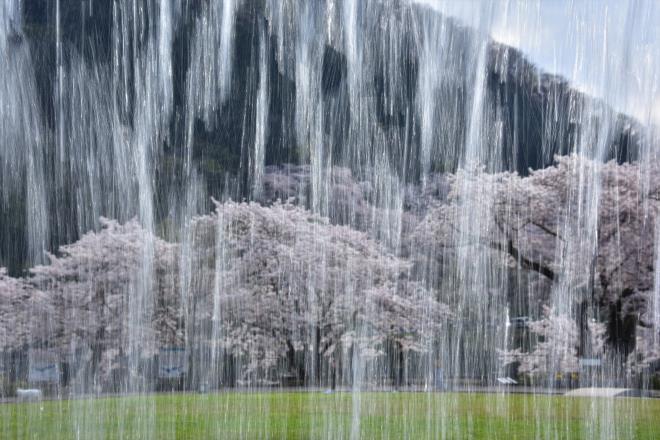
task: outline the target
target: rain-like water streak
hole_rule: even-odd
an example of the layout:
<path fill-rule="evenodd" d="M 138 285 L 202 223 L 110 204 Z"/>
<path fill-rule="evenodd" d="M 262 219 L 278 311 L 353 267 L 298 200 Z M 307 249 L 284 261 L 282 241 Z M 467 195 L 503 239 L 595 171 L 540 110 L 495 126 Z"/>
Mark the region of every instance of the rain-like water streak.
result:
<path fill-rule="evenodd" d="M 13 292 L 0 307 L 0 375 L 10 365 L 12 384 L 38 384 L 58 398 L 108 394 L 138 394 L 136 402 L 122 398 L 112 412 L 92 403 L 73 406 L 60 428 L 81 438 L 133 433 L 140 438 L 175 436 L 174 421 L 162 421 L 154 391 L 196 392 L 207 407 L 223 415 L 191 429 L 246 438 L 273 438 L 281 427 L 254 418 L 239 391 L 236 403 L 216 399 L 218 390 L 326 389 L 338 418 L 317 400 L 304 430 L 312 438 L 364 438 L 375 428 L 383 438 L 394 434 L 374 425 L 372 415 L 401 416 L 399 437 L 457 438 L 474 432 L 479 416 L 454 417 L 462 397 L 437 391 L 503 391 L 510 376 L 550 394 L 580 385 L 651 387 L 660 354 L 660 214 L 657 201 L 660 39 L 653 19 L 660 11 L 651 1 L 566 1 L 551 5 L 539 1 L 267 0 L 52 2 L 5 0 L 0 7 L 0 144 L 0 267 L 0 286 Z M 632 407 L 593 400 L 575 429 L 589 437 L 634 438 Z M 541 399 L 525 410 L 536 438 L 560 438 L 573 415 L 562 414 L 554 426 L 544 419 L 553 409 Z M 425 390 L 414 404 L 375 399 L 370 390 Z M 275 398 L 255 394 L 255 405 L 268 416 L 279 412 Z M 35 367 L 53 358 L 59 375 L 35 381 Z M 502 393 L 495 411 L 507 427 L 514 425 Z"/>

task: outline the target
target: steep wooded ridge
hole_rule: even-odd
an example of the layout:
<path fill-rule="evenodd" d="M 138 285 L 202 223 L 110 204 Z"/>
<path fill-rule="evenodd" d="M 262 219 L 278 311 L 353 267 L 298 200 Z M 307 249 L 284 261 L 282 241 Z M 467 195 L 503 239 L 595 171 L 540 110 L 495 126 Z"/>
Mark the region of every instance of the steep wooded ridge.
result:
<path fill-rule="evenodd" d="M 479 43 L 474 32 L 421 5 L 404 6 L 394 2 L 372 2 L 362 20 L 364 44 L 371 64 L 360 99 L 370 104 L 357 110 L 352 104 L 348 63 L 343 44 L 334 37 L 325 38 L 325 43 L 310 49 L 312 64 L 320 66 L 320 82 L 310 84 L 318 89 L 326 154 L 335 165 L 355 167 L 355 144 L 368 151 L 375 144 L 385 144 L 389 154 L 389 164 L 402 179 L 415 183 L 424 171 L 455 171 L 464 151 L 470 119 L 471 91 L 475 86 L 473 54 Z M 154 153 L 154 212 L 158 223 L 171 213 L 172 195 L 184 190 L 181 182 L 188 178 L 192 168 L 211 196 L 251 197 L 251 164 L 255 159 L 254 147 L 258 136 L 257 93 L 263 65 L 259 60 L 262 45 L 266 45 L 268 80 L 264 159 L 266 165 L 309 163 L 310 138 L 299 139 L 300 100 L 295 97 L 302 86 L 294 67 L 297 48 L 290 35 L 302 31 L 284 20 L 284 36 L 270 20 L 265 1 L 242 1 L 236 13 L 232 41 L 230 93 L 227 99 L 202 117 L 195 114 L 190 122 L 186 83 L 190 83 L 194 41 L 198 20 L 208 6 L 207 1 L 184 1 L 177 5 L 179 15 L 172 36 L 173 110 L 159 150 Z M 634 120 L 577 91 L 560 77 L 542 73 L 516 49 L 492 42 L 486 47 L 484 112 L 497 118 L 483 121 L 484 139 L 493 139 L 489 162 L 502 164 L 494 171 L 515 170 L 523 174 L 552 164 L 555 154 L 570 154 L 586 131 L 607 137 L 607 157 L 623 162 L 637 158 L 642 130 Z M 56 137 L 57 35 L 55 2 L 47 0 L 23 1 L 23 25 L 9 41 L 17 47 L 29 47 L 38 95 L 38 105 L 45 127 L 45 183 L 49 218 L 53 220 L 46 246 L 52 250 L 73 241 L 96 224 L 86 221 L 74 192 L 81 179 L 71 170 L 57 196 L 54 169 Z M 110 78 L 113 59 L 113 22 L 121 17 L 109 2 L 62 1 L 59 12 L 63 71 L 71 73 L 80 63 L 102 81 Z M 11 188 L 0 207 L 0 263 L 16 274 L 24 267 L 28 254 L 25 197 L 28 184 Z M 439 47 L 434 106 L 430 123 L 421 120 L 419 93 L 428 81 L 421 52 L 427 48 L 424 33 L 430 29 L 442 36 Z M 118 111 L 128 130 L 135 124 L 135 70 L 123 76 L 125 96 L 110 98 L 127 102 Z M 379 126 L 363 136 L 355 136 L 356 113 L 367 110 Z M 125 51 L 130 64 L 145 47 L 149 35 L 142 35 Z M 149 23 L 156 15 L 147 0 L 135 3 L 149 33 Z M 99 214 L 111 217 L 130 217 L 131 212 L 118 214 L 109 201 Z M 311 13 L 322 17 L 325 2 L 318 2 Z M 117 190 L 101 172 L 101 186 Z M 77 86 L 73 78 L 65 93 L 71 95 Z M 421 124 L 431 128 L 423 139 Z M 590 108 L 588 121 L 583 116 L 586 106 Z M 190 156 L 194 167 L 183 164 Z"/>

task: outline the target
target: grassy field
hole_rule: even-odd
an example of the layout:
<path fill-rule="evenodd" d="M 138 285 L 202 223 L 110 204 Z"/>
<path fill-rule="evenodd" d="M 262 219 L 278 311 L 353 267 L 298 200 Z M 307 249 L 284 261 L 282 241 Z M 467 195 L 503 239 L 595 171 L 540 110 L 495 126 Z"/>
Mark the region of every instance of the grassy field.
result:
<path fill-rule="evenodd" d="M 256 439 L 333 439 L 351 438 L 351 434 L 367 439 L 481 438 L 488 439 L 573 439 L 579 438 L 611 439 L 660 439 L 660 400 L 626 398 L 610 399 L 595 399 L 524 395 L 441 393 L 342 393 L 326 394 L 307 392 L 237 393 L 212 394 L 162 394 L 149 396 L 0 404 L 0 439 Z"/>

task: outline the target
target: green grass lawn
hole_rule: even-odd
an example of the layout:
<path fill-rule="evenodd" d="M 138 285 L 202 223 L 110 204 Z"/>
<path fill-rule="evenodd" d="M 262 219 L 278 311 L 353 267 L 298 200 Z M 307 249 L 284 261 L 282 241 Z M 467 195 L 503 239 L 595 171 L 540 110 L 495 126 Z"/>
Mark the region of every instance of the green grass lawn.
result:
<path fill-rule="evenodd" d="M 627 398 L 607 399 L 572 398 L 557 396 L 447 393 L 336 393 L 328 395 L 312 392 L 282 392 L 248 393 L 233 392 L 216 394 L 164 394 L 133 397 L 54 401 L 30 403 L 0 404 L 0 439 L 222 439 L 346 439 L 357 433 L 364 439 L 482 438 L 487 439 L 572 439 L 576 438 L 613 439 L 660 439 L 660 400 Z"/>

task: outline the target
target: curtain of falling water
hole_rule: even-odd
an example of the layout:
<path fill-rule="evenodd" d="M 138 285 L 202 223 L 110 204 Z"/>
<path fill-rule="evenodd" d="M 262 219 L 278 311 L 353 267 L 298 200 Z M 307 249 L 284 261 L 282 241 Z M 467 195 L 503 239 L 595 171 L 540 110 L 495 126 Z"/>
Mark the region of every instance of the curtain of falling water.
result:
<path fill-rule="evenodd" d="M 604 98 L 603 104 L 617 108 L 631 93 L 632 82 L 628 80 L 630 74 L 634 75 L 631 57 L 634 53 L 630 38 L 613 38 L 611 27 L 615 26 L 625 35 L 633 35 L 636 25 L 642 21 L 643 8 L 636 2 L 623 2 L 616 21 L 611 18 L 607 9 L 603 12 L 595 10 L 593 5 L 576 2 L 570 5 L 569 15 L 576 18 L 573 25 L 576 39 L 576 69 L 583 69 L 581 54 L 596 50 L 603 63 L 592 71 L 586 70 L 589 81 Z M 569 206 L 576 211 L 566 214 L 563 234 L 575 239 L 566 241 L 564 249 L 559 250 L 562 267 L 562 278 L 553 290 L 552 301 L 559 310 L 574 316 L 580 313 L 571 307 L 589 301 L 588 290 L 584 285 L 584 271 L 596 257 L 596 244 L 598 240 L 598 217 L 601 189 L 599 167 L 588 169 L 578 168 L 575 172 L 581 190 L 573 196 L 575 201 Z M 598 103 L 588 103 L 579 116 L 587 124 L 580 138 L 576 140 L 575 151 L 600 162 L 606 158 L 607 150 L 615 131 L 616 118 L 609 114 L 611 110 Z M 612 411 L 607 409 L 607 403 L 593 407 L 592 414 L 587 416 L 589 420 L 597 420 L 601 423 L 586 424 L 585 431 L 588 435 L 612 439 L 617 437 Z M 604 386 L 630 386 L 626 381 L 613 378 L 626 378 L 621 357 L 615 356 L 604 364 L 604 376 L 591 379 L 596 383 L 605 381 Z M 593 36 L 580 32 L 580 23 L 588 18 L 603 13 L 603 28 L 602 35 L 597 34 Z M 640 156 L 643 162 L 648 152 L 642 152 Z M 601 122 L 597 124 L 597 117 Z M 597 310 L 590 313 L 597 314 Z"/>
<path fill-rule="evenodd" d="M 473 236 L 487 234 L 485 219 L 492 213 L 492 195 L 469 179 L 461 181 L 459 215 L 462 233 L 454 237 L 455 251 L 435 249 L 430 253 L 452 252 L 455 263 L 450 267 L 410 246 L 404 237 L 406 187 L 412 181 L 431 186 L 433 172 L 462 170 L 469 176 L 483 169 L 491 173 L 517 168 L 518 140 L 506 154 L 504 105 L 515 107 L 514 124 L 523 124 L 524 112 L 488 91 L 492 64 L 508 73 L 508 56 L 492 52 L 488 37 L 511 10 L 541 15 L 537 2 L 481 2 L 471 31 L 406 1 L 383 0 L 265 1 L 247 50 L 236 37 L 240 10 L 259 7 L 247 0 L 214 0 L 196 5 L 192 2 L 112 0 L 112 28 L 109 60 L 91 58 L 63 38 L 63 2 L 55 2 L 55 73 L 52 91 L 54 122 L 51 128 L 39 104 L 33 55 L 22 37 L 20 0 L 7 0 L 0 8 L 0 55 L 9 62 L 0 67 L 0 155 L 2 204 L 21 207 L 27 226 L 27 265 L 43 262 L 51 241 L 68 242 L 97 227 L 100 215 L 125 220 L 137 216 L 149 234 L 163 234 L 179 243 L 181 319 L 194 320 L 201 284 L 194 257 L 192 218 L 210 208 L 207 184 L 197 167 L 196 138 L 201 124 L 207 132 L 223 126 L 219 116 L 243 111 L 232 120 L 239 126 L 242 171 L 248 173 L 242 195 L 259 199 L 272 137 L 271 112 L 292 113 L 292 133 L 277 126 L 281 143 L 296 150 L 299 162 L 310 167 L 310 210 L 369 233 L 392 252 L 427 262 L 412 275 L 428 286 L 440 287 L 441 300 L 451 304 L 460 319 L 431 343 L 431 353 L 421 360 L 408 355 L 404 362 L 404 383 L 429 385 L 438 367 L 449 377 L 491 383 L 499 373 L 496 349 L 507 349 L 509 274 L 506 260 L 498 253 L 469 246 Z M 574 82 L 587 78 L 605 100 L 568 106 L 571 117 L 583 127 L 567 149 L 604 161 L 617 127 L 613 109 L 629 110 L 627 78 L 636 77 L 642 89 L 657 90 L 659 81 L 652 65 L 630 64 L 631 39 L 608 39 L 608 28 L 584 32 L 584 18 L 600 9 L 597 2 L 567 2 L 566 14 L 575 34 Z M 557 249 L 560 278 L 551 291 L 551 303 L 558 312 L 576 315 L 575 304 L 584 300 L 583 271 L 591 265 L 597 240 L 600 177 L 597 167 L 573 170 L 580 189 L 560 221 L 563 236 L 572 237 Z M 224 333 L 222 301 L 231 262 L 225 253 L 222 228 L 217 228 L 211 328 L 187 326 L 185 339 L 189 357 L 198 359 L 190 374 L 190 389 L 221 386 L 216 379 L 230 369 L 241 371 L 240 359 L 232 365 L 217 342 Z M 119 391 L 146 392 L 154 388 L 141 348 L 156 345 L 150 331 L 153 302 L 153 243 L 147 242 L 137 276 L 127 291 L 130 331 L 125 342 L 128 366 Z M 385 385 L 392 358 L 368 359 L 354 348 L 346 351 L 340 371 L 331 373 L 312 356 L 305 358 L 306 386 L 327 385 L 331 375 L 354 392 L 350 403 L 352 439 L 360 436 L 363 405 L 360 389 Z M 338 201 L 330 190 L 336 178 L 332 166 L 347 167 L 357 179 L 370 183 L 369 207 Z M 637 2 L 624 2 L 625 18 L 607 16 L 605 23 L 633 36 L 651 28 Z M 175 34 L 185 25 L 189 31 L 181 103 L 175 103 Z M 562 127 L 552 123 L 565 107 L 549 105 L 540 155 L 550 163 L 556 139 L 565 139 Z M 330 86 L 324 82 L 325 62 L 336 52 L 345 65 L 341 83 Z M 154 432 L 154 403 L 146 399 L 135 429 L 146 439 Z M 175 175 L 179 186 L 169 190 L 167 203 L 157 199 L 155 184 L 159 173 Z M 181 143 L 181 161 L 171 165 L 163 160 L 164 145 Z M 642 163 L 658 159 L 651 133 L 639 153 Z M 295 92 L 276 101 L 272 94 L 287 81 L 295 83 Z M 587 433 L 604 438 L 615 435 L 603 424 L 585 427 Z M 93 424 L 105 414 L 74 414 L 77 425 Z M 654 287 L 654 321 L 660 324 L 660 281 Z M 245 83 L 234 80 L 239 62 L 251 63 Z M 173 224 L 166 232 L 159 227 L 161 203 Z M 89 378 L 77 378 L 74 387 L 81 393 L 90 392 Z M 601 65 L 585 66 L 584 53 L 596 52 Z M 438 433 L 448 438 L 461 433 L 449 424 Z M 369 329 L 356 322 L 355 336 L 367 338 Z M 319 417 L 328 438 L 332 438 L 331 420 Z M 314 301 L 316 280 L 309 280 L 308 301 Z M 226 184 L 223 196 L 242 193 Z M 248 105 L 238 107 L 236 96 L 247 96 Z M 429 406 L 429 415 L 449 409 Z M 127 419 L 132 408 L 124 407 L 120 418 Z M 355 302 L 361 293 L 349 288 Z M 323 258 L 325 249 L 313 249 Z"/>
<path fill-rule="evenodd" d="M 48 203 L 48 197 L 44 175 L 46 152 L 45 146 L 48 141 L 48 134 L 38 107 L 38 98 L 36 92 L 33 61 L 29 48 L 22 40 L 21 2 L 17 0 L 5 1 L 0 8 L 0 53 L 4 62 L 0 74 L 0 130 L 3 147 L 0 151 L 0 184 L 2 191 L 3 212 L 19 210 L 23 209 L 23 215 L 19 214 L 18 219 L 24 220 L 27 225 L 27 251 L 19 249 L 10 250 L 24 255 L 31 264 L 43 262 L 49 239 L 49 222 L 44 208 Z M 3 218 L 3 224 L 9 224 L 10 218 Z M 3 229 L 3 233 L 12 233 L 9 229 Z"/>
<path fill-rule="evenodd" d="M 457 293 L 459 313 L 467 322 L 458 322 L 458 338 L 462 339 L 456 345 L 452 367 L 456 377 L 466 376 L 462 372 L 492 375 L 492 361 L 482 347 L 502 346 L 497 334 L 504 326 L 497 326 L 504 316 L 500 298 L 491 296 L 490 292 L 504 292 L 498 273 L 501 269 L 496 254 L 488 250 L 471 250 L 470 241 L 483 234 L 482 230 L 488 226 L 482 221 L 489 217 L 492 203 L 491 196 L 488 191 L 478 187 L 469 179 L 464 179 L 459 190 L 464 201 L 459 208 L 458 223 L 466 225 L 457 236 L 457 267 L 454 285 L 449 288 Z M 477 172 L 481 166 L 497 171 L 502 169 L 496 153 L 500 147 L 497 135 L 489 131 L 492 117 L 497 117 L 491 111 L 486 95 L 487 34 L 492 19 L 493 9 L 492 3 L 485 2 L 479 12 L 479 34 L 469 47 L 470 69 L 468 79 L 474 83 L 467 98 L 469 111 L 466 115 L 466 135 L 463 157 L 459 166 L 468 173 Z"/>

